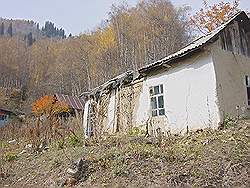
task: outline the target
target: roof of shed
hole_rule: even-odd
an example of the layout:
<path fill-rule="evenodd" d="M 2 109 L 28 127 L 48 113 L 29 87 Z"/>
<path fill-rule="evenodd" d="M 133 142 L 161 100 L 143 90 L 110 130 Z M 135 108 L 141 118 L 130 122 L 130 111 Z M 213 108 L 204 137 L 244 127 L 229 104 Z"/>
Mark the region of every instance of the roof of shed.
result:
<path fill-rule="evenodd" d="M 168 67 L 169 68 L 171 64 L 175 62 L 177 59 L 182 58 L 189 55 L 193 52 L 197 52 L 198 51 L 203 47 L 211 42 L 215 42 L 214 41 L 220 32 L 224 30 L 228 24 L 237 19 L 245 19 L 249 21 L 249 19 L 245 12 L 243 11 L 241 12 L 239 12 L 236 14 L 230 19 L 222 25 L 216 29 L 206 35 L 200 37 L 193 41 L 189 44 L 180 50 L 166 57 L 155 62 L 145 66 L 138 70 L 140 74 L 144 74 L 149 72 L 153 70 L 162 66 L 164 67 Z"/>
<path fill-rule="evenodd" d="M 66 95 L 60 94 L 55 94 L 56 97 L 58 101 L 66 103 L 70 108 L 78 110 L 83 110 L 84 108 L 84 104 L 85 104 L 84 100 L 79 98 L 80 97 Z"/>
<path fill-rule="evenodd" d="M 24 115 L 24 112 L 19 111 L 15 110 L 13 112 L 13 110 L 1 107 L 0 106 L 0 111 L 3 111 L 7 113 L 18 115 Z"/>

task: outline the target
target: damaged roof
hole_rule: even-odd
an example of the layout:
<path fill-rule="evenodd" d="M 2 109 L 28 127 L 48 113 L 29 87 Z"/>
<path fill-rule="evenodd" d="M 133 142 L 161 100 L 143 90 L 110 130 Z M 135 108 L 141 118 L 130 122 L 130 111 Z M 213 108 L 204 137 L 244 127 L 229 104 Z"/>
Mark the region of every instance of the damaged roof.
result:
<path fill-rule="evenodd" d="M 148 73 L 156 68 L 165 67 L 170 68 L 172 63 L 176 62 L 176 60 L 187 56 L 192 54 L 193 52 L 197 52 L 201 50 L 206 45 L 216 40 L 221 31 L 223 31 L 226 27 L 228 25 L 235 20 L 247 20 L 249 23 L 249 19 L 248 17 L 244 11 L 242 11 L 233 16 L 232 18 L 222 25 L 216 29 L 204 36 L 200 37 L 189 44 L 180 50 L 166 57 L 155 62 L 145 66 L 138 70 L 141 75 L 144 75 Z"/>
<path fill-rule="evenodd" d="M 66 95 L 60 94 L 55 94 L 56 99 L 61 102 L 63 102 L 69 106 L 70 108 L 78 110 L 83 110 L 84 108 L 85 103 L 84 100 L 79 98 L 80 97 Z"/>
<path fill-rule="evenodd" d="M 96 96 L 97 98 L 104 93 L 108 93 L 111 90 L 122 86 L 128 84 L 132 82 L 134 78 L 134 71 L 128 71 L 124 73 L 117 76 L 118 77 L 112 78 L 112 79 L 97 87 L 88 92 L 86 92 L 80 95 L 80 97 L 92 95 L 92 96 Z"/>

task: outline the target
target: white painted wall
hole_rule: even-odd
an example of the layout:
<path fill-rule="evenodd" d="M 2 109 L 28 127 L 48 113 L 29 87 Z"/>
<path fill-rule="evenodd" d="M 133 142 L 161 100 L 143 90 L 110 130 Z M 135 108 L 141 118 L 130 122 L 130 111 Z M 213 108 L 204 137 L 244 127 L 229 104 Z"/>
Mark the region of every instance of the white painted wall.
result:
<path fill-rule="evenodd" d="M 245 78 L 246 74 L 250 76 L 250 59 L 248 57 L 227 51 L 221 49 L 215 45 L 214 45 L 212 49 L 212 53 L 216 76 L 217 86 L 217 90 L 219 102 L 219 106 L 222 118 L 227 116 L 234 117 L 240 116 L 250 118 L 250 108 L 247 103 L 247 92 Z"/>
<path fill-rule="evenodd" d="M 84 107 L 83 121 L 83 125 L 84 135 L 86 135 L 87 124 L 87 120 L 89 108 L 90 100 L 87 100 Z"/>
<path fill-rule="evenodd" d="M 162 131 L 171 131 L 171 133 L 185 133 L 188 125 L 190 131 L 191 130 L 209 127 L 217 127 L 220 120 L 219 108 L 217 103 L 216 80 L 214 65 L 210 52 L 207 51 L 193 56 L 186 60 L 179 63 L 174 67 L 167 71 L 145 78 L 142 85 L 142 91 L 140 94 L 139 100 L 133 113 L 134 117 L 135 126 L 145 126 L 146 122 L 151 115 L 150 104 L 149 87 L 163 84 L 164 90 L 164 103 L 166 114 L 166 116 L 154 117 L 153 120 L 154 129 L 160 127 Z M 116 106 L 116 93 L 114 89 L 110 95 L 107 113 L 107 119 L 104 126 L 106 131 L 111 133 L 114 132 L 116 120 L 115 116 Z M 84 122 L 84 127 L 86 127 L 86 122 L 88 109 L 87 108 L 89 101 L 87 101 L 85 105 Z"/>
<path fill-rule="evenodd" d="M 196 129 L 208 127 L 213 127 L 217 126 L 220 120 L 216 94 L 216 80 L 214 67 L 211 56 L 208 52 L 204 52 L 190 58 L 181 63 L 177 67 L 165 72 L 146 78 L 143 82 L 143 89 L 139 100 L 139 106 L 135 113 L 136 113 L 136 124 L 140 125 L 144 124 L 151 114 L 150 109 L 150 102 L 149 87 L 163 84 L 164 88 L 164 104 L 167 117 L 155 118 L 157 123 L 155 123 L 156 128 L 161 126 L 162 130 L 169 130 L 173 133 L 185 132 L 188 125 L 190 129 Z"/>
<path fill-rule="evenodd" d="M 111 92 L 108 106 L 107 117 L 107 127 L 106 127 L 108 132 L 114 132 L 115 126 L 114 127 L 115 123 L 115 119 L 116 103 L 116 90 L 112 90 L 112 92 Z"/>

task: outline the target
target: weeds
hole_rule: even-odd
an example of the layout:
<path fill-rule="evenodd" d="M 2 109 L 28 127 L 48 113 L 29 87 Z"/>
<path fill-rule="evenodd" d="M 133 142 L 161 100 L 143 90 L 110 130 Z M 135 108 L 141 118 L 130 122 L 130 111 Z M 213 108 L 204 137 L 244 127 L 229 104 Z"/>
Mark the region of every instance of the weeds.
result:
<path fill-rule="evenodd" d="M 65 144 L 64 140 L 59 140 L 57 143 L 57 147 L 60 151 L 60 149 L 64 149 Z"/>
<path fill-rule="evenodd" d="M 51 169 L 57 168 L 61 166 L 62 165 L 62 161 L 61 161 L 58 159 L 54 159 L 53 163 L 51 165 Z"/>
<path fill-rule="evenodd" d="M 188 186 L 199 187 L 203 186 L 222 187 L 247 187 L 248 176 L 247 171 L 250 167 L 249 164 L 249 122 L 245 123 L 238 122 L 236 126 L 226 126 L 228 130 L 216 130 L 208 129 L 197 132 L 193 132 L 188 135 L 163 137 L 160 146 L 157 138 L 142 136 L 140 130 L 136 129 L 126 135 L 122 134 L 111 136 L 100 137 L 99 139 L 92 139 L 84 140 L 85 146 L 81 147 L 83 143 L 83 139 L 77 134 L 72 134 L 68 137 L 55 141 L 56 148 L 54 150 L 50 149 L 46 152 L 36 156 L 35 162 L 44 155 L 48 156 L 55 155 L 48 160 L 50 165 L 48 169 L 57 176 L 66 169 L 65 162 L 70 163 L 73 161 L 71 155 L 78 152 L 79 156 L 88 162 L 88 168 L 86 178 L 79 181 L 79 186 L 85 187 L 94 186 L 99 187 L 103 185 L 110 187 L 126 187 L 130 186 L 149 187 L 173 187 Z M 19 165 L 24 158 L 20 157 L 16 163 L 14 159 L 13 164 Z M 42 161 L 38 166 L 44 165 Z M 18 145 L 9 145 L 15 147 Z M 60 154 L 60 158 L 56 157 Z M 29 164 L 29 160 L 25 163 Z"/>
<path fill-rule="evenodd" d="M 82 139 L 77 136 L 73 134 L 69 136 L 68 143 L 69 141 L 70 146 L 74 147 L 79 146 L 81 146 L 83 143 Z"/>
<path fill-rule="evenodd" d="M 238 121 L 237 118 L 234 118 L 228 115 L 226 115 L 220 127 L 218 128 L 223 129 L 227 129 L 236 125 Z"/>
<path fill-rule="evenodd" d="M 131 136 L 144 136 L 146 133 L 147 132 L 139 127 L 134 127 L 130 129 L 129 128 L 128 135 Z"/>
<path fill-rule="evenodd" d="M 100 143 L 90 144 L 88 148 L 90 152 L 86 153 L 86 157 L 90 163 L 90 167 L 92 170 L 91 179 L 88 181 L 102 182 L 104 178 L 108 186 L 112 178 L 121 178 L 129 181 L 134 176 L 137 183 L 143 187 L 151 186 L 150 182 L 159 181 L 161 186 L 193 186 L 198 187 L 206 185 L 219 187 L 224 185 L 237 186 L 245 186 L 247 177 L 244 171 L 250 167 L 247 162 L 248 158 L 248 148 L 246 132 L 249 132 L 249 127 L 243 126 L 234 126 L 236 122 L 232 119 L 228 119 L 225 127 L 228 131 L 224 131 L 208 129 L 183 136 L 174 136 L 163 138 L 159 146 L 157 138 L 146 138 L 142 136 L 140 129 L 132 129 L 127 135 L 108 137 L 104 140 L 100 140 Z M 99 178 L 98 173 L 102 174 L 103 178 Z M 237 172 L 233 171 L 236 164 Z M 229 174 L 227 169 L 232 169 Z M 239 128 L 242 131 L 238 132 Z"/>
<path fill-rule="evenodd" d="M 5 157 L 5 160 L 9 162 L 12 161 L 16 160 L 18 157 L 16 153 L 6 153 L 4 157 Z"/>

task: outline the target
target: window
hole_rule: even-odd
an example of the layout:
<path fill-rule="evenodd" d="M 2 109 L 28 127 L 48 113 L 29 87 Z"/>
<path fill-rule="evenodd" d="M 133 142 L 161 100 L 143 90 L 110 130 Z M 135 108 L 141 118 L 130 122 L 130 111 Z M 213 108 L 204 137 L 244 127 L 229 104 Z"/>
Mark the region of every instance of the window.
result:
<path fill-rule="evenodd" d="M 247 100 L 249 107 L 250 105 L 250 76 L 246 76 L 245 79 L 246 83 L 247 95 Z"/>
<path fill-rule="evenodd" d="M 4 121 L 5 120 L 7 119 L 7 116 L 5 115 L 0 115 L 0 120 Z"/>
<path fill-rule="evenodd" d="M 164 103 L 163 86 L 162 84 L 157 86 L 152 87 L 151 86 L 149 90 L 150 94 L 150 99 L 152 114 L 153 117 L 158 116 L 166 115 L 165 114 Z"/>

